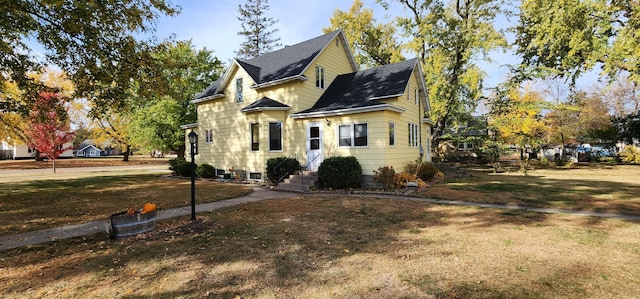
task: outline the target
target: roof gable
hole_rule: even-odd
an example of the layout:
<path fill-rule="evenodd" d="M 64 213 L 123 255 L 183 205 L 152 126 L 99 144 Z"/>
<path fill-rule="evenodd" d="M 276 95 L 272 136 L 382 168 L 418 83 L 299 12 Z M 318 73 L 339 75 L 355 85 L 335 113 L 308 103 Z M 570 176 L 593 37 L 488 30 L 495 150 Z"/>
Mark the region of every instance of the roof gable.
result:
<path fill-rule="evenodd" d="M 382 66 L 353 73 L 338 76 L 327 89 L 314 106 L 298 113 L 306 113 L 323 112 L 337 110 L 358 108 L 382 105 L 378 100 L 403 95 L 406 87 L 413 72 L 417 65 L 417 59 L 412 59 L 403 62 Z"/>
<path fill-rule="evenodd" d="M 255 83 L 253 87 L 257 88 L 295 79 L 305 79 L 303 74 L 324 49 L 336 38 L 340 39 L 341 43 L 345 50 L 353 70 L 357 70 L 357 66 L 350 51 L 346 46 L 347 42 L 343 32 L 338 30 L 294 45 L 293 45 L 253 58 L 246 60 L 236 59 L 222 77 L 214 82 L 202 92 L 195 96 L 195 102 L 216 98 L 224 95 L 223 90 L 236 68 L 241 68 L 252 78 Z"/>

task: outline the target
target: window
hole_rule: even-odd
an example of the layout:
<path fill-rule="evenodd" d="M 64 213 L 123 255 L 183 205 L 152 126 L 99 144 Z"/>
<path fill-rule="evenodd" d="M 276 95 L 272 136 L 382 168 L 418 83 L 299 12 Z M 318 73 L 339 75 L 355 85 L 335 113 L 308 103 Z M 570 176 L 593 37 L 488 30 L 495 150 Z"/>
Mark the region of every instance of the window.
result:
<path fill-rule="evenodd" d="M 365 122 L 365 124 L 355 124 L 341 125 L 338 127 L 339 141 L 339 146 L 348 147 L 352 146 L 357 147 L 364 147 L 368 145 L 368 126 Z"/>
<path fill-rule="evenodd" d="M 213 141 L 213 134 L 212 130 L 205 130 L 205 144 L 211 144 Z"/>
<path fill-rule="evenodd" d="M 249 179 L 252 180 L 261 180 L 262 178 L 262 173 L 256 172 L 250 172 L 249 175 Z"/>
<path fill-rule="evenodd" d="M 313 126 L 309 128 L 309 144 L 310 150 L 319 150 L 320 148 L 320 128 L 316 126 Z"/>
<path fill-rule="evenodd" d="M 407 86 L 407 101 L 410 101 L 411 97 L 411 91 L 410 93 L 411 88 L 409 83 Z"/>
<path fill-rule="evenodd" d="M 352 145 L 351 140 L 352 142 L 351 131 L 351 125 L 340 125 L 339 128 L 339 146 L 350 146 Z"/>
<path fill-rule="evenodd" d="M 418 145 L 419 134 L 418 129 L 418 125 L 411 123 L 409 123 L 408 126 L 408 142 L 409 146 L 413 147 L 417 147 Z"/>
<path fill-rule="evenodd" d="M 280 122 L 270 122 L 269 125 L 269 150 L 272 151 L 281 151 L 282 149 L 282 123 Z"/>
<path fill-rule="evenodd" d="M 250 125 L 251 137 L 251 150 L 254 151 L 259 151 L 259 123 L 253 123 Z"/>
<path fill-rule="evenodd" d="M 415 105 L 418 105 L 419 101 L 419 89 L 416 88 L 414 91 L 414 95 L 415 95 L 414 99 Z"/>
<path fill-rule="evenodd" d="M 391 122 L 389 122 L 389 146 L 395 146 L 395 123 Z"/>
<path fill-rule="evenodd" d="M 320 67 L 321 66 L 316 66 L 316 87 L 323 89 L 325 88 L 325 79 L 324 68 Z"/>
<path fill-rule="evenodd" d="M 237 78 L 236 81 L 236 96 L 235 98 L 237 103 L 243 102 L 243 89 L 242 82 L 243 82 L 242 78 Z"/>

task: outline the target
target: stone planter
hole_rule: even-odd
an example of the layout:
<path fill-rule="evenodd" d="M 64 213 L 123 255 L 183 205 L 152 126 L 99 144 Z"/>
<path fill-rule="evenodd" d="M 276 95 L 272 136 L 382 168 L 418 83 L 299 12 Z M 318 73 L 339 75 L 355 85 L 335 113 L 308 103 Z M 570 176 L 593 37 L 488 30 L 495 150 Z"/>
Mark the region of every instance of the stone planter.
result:
<path fill-rule="evenodd" d="M 109 233 L 112 238 L 131 236 L 149 231 L 155 228 L 157 215 L 157 210 L 145 213 L 139 213 L 129 214 L 126 212 L 117 213 L 110 216 L 110 225 L 111 229 Z"/>

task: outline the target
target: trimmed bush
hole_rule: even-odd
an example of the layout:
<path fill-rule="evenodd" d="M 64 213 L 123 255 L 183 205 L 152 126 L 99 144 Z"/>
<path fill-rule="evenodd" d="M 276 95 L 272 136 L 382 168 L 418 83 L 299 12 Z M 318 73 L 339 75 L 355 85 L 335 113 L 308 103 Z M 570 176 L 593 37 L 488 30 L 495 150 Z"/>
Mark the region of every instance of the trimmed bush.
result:
<path fill-rule="evenodd" d="M 188 177 L 191 175 L 191 163 L 187 161 L 184 159 L 180 159 L 176 158 L 178 159 L 173 159 L 169 160 L 170 167 L 168 168 L 176 175 Z"/>
<path fill-rule="evenodd" d="M 289 175 L 291 175 L 298 171 L 302 168 L 298 160 L 293 158 L 285 157 L 275 157 L 267 160 L 267 176 L 268 180 L 274 184 L 277 184 Z"/>
<path fill-rule="evenodd" d="M 434 163 L 428 162 L 424 162 L 419 165 L 419 167 L 416 176 L 424 181 L 428 181 L 432 179 L 440 170 L 438 168 Z"/>
<path fill-rule="evenodd" d="M 383 166 L 374 171 L 373 180 L 381 186 L 385 190 L 392 190 L 397 186 L 398 176 L 392 166 Z"/>
<path fill-rule="evenodd" d="M 202 164 L 197 166 L 196 170 L 196 174 L 198 177 L 205 178 L 212 178 L 216 177 L 216 169 L 212 166 L 208 164 Z"/>
<path fill-rule="evenodd" d="M 362 169 L 356 157 L 350 156 L 346 157 L 331 157 L 324 160 L 320 165 L 318 169 L 318 182 L 321 188 L 343 189 L 360 187 L 362 182 Z"/>

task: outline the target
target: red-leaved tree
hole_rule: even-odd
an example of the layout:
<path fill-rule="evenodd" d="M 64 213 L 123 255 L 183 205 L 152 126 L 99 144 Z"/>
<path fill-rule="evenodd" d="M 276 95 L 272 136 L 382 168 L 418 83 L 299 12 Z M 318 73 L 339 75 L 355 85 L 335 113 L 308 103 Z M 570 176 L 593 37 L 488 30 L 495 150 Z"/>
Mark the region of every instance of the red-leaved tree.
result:
<path fill-rule="evenodd" d="M 49 159 L 53 162 L 53 171 L 56 172 L 55 161 L 61 154 L 73 147 L 69 146 L 65 147 L 66 143 L 73 139 L 74 133 L 70 131 L 70 127 L 65 106 L 64 101 L 57 93 L 49 92 L 43 92 L 35 102 L 30 113 L 30 124 L 28 131 L 30 138 L 29 146 L 35 149 L 41 157 L 45 157 Z"/>

